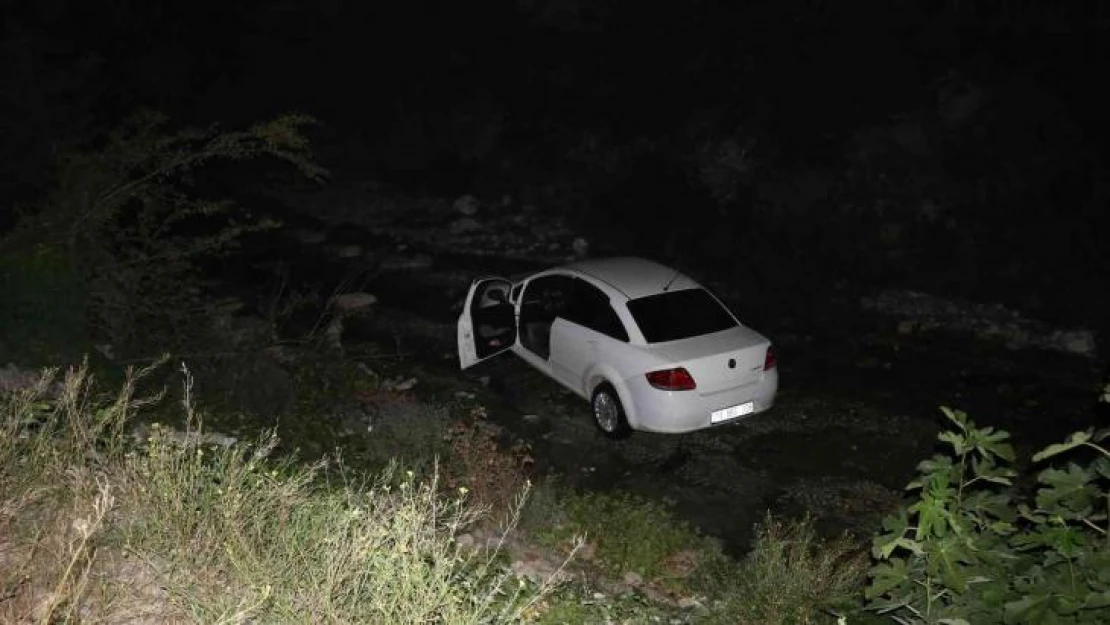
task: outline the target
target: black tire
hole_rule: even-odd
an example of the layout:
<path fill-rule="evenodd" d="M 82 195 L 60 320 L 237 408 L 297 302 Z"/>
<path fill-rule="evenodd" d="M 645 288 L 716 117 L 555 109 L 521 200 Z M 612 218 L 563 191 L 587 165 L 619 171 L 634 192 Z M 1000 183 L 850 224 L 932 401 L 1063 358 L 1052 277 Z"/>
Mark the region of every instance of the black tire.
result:
<path fill-rule="evenodd" d="M 627 438 L 632 432 L 627 420 L 623 406 L 615 389 L 608 383 L 602 383 L 594 390 L 591 401 L 591 413 L 593 417 L 594 424 L 603 435 L 613 440 L 621 440 Z"/>

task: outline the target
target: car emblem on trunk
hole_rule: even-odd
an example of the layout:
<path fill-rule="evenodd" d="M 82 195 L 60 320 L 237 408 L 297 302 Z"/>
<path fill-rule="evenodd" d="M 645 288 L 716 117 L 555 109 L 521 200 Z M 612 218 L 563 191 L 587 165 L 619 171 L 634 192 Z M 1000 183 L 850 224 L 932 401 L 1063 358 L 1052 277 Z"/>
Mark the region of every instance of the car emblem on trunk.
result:
<path fill-rule="evenodd" d="M 728 364 L 728 368 L 732 369 L 736 367 L 736 363 L 735 359 L 729 359 Z"/>

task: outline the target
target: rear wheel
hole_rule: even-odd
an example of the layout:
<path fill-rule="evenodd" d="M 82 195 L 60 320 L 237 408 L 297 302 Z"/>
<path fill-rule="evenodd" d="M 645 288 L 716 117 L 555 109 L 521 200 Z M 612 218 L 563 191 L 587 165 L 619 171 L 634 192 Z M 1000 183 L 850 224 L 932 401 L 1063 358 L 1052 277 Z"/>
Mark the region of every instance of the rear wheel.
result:
<path fill-rule="evenodd" d="M 606 437 L 616 440 L 627 438 L 631 433 L 631 429 L 627 421 L 625 412 L 615 389 L 608 383 L 603 383 L 596 388 L 593 394 L 591 402 L 595 425 Z"/>

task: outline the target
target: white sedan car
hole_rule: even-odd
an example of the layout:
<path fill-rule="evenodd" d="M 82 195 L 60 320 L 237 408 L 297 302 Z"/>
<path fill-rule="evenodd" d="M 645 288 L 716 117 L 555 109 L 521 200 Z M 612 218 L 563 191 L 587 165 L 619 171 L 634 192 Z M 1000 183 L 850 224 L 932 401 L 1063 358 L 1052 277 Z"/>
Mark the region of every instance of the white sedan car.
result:
<path fill-rule="evenodd" d="M 462 369 L 510 349 L 534 367 L 591 402 L 595 424 L 609 438 L 624 438 L 633 430 L 673 433 L 689 432 L 734 421 L 771 408 L 778 386 L 775 352 L 768 339 L 744 325 L 709 291 L 678 271 L 644 259 L 624 257 L 582 261 L 536 273 L 516 283 L 500 277 L 480 278 L 471 285 L 458 325 L 458 349 Z"/>

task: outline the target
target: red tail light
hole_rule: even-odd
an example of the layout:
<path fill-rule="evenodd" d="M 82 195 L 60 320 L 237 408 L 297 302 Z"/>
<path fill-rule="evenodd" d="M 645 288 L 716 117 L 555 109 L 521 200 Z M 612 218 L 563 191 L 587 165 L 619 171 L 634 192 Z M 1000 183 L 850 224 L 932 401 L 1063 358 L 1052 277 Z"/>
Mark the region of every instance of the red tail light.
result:
<path fill-rule="evenodd" d="M 777 360 L 775 351 L 774 346 L 768 346 L 765 357 L 765 360 L 763 370 L 766 371 L 770 370 L 776 367 L 777 363 Z"/>
<path fill-rule="evenodd" d="M 692 390 L 696 388 L 696 384 L 693 378 L 685 368 L 670 369 L 650 372 L 645 375 L 650 385 L 658 389 L 670 391 Z"/>

